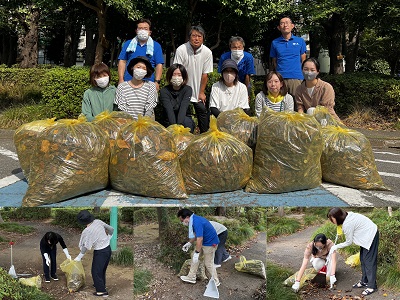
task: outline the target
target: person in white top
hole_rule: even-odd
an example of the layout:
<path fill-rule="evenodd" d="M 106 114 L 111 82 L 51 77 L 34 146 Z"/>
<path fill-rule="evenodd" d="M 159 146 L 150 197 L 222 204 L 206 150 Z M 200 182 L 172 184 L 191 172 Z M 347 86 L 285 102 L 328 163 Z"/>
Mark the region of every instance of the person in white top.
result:
<path fill-rule="evenodd" d="M 188 80 L 187 85 L 192 88 L 192 95 L 191 102 L 192 102 L 197 116 L 200 133 L 206 132 L 209 128 L 209 114 L 207 108 L 205 90 L 208 79 L 208 73 L 213 72 L 213 58 L 211 50 L 203 44 L 205 37 L 205 30 L 200 26 L 192 26 L 189 35 L 189 41 L 186 43 L 179 46 L 176 51 L 173 63 L 177 63 L 182 65 L 186 68 L 188 75 Z"/>
<path fill-rule="evenodd" d="M 219 81 L 213 84 L 210 97 L 210 109 L 212 114 L 217 118 L 220 112 L 231 110 L 238 108 L 242 108 L 249 116 L 250 112 L 250 107 L 248 101 L 248 95 L 246 86 L 238 80 L 238 70 L 237 65 L 235 61 L 231 59 L 226 59 L 223 63 L 221 69 L 221 73 L 222 75 Z"/>
<path fill-rule="evenodd" d="M 346 240 L 345 242 L 332 246 L 329 253 L 332 253 L 338 249 L 351 245 L 353 243 L 360 246 L 360 257 L 362 273 L 362 276 L 360 281 L 353 285 L 354 288 L 366 288 L 362 293 L 363 296 L 369 295 L 376 291 L 377 287 L 376 277 L 377 269 L 377 260 L 379 241 L 379 232 L 376 224 L 372 222 L 369 218 L 359 213 L 348 212 L 336 207 L 329 210 L 327 216 L 333 224 L 338 226 L 342 225 L 342 230 L 345 236 Z"/>
<path fill-rule="evenodd" d="M 216 268 L 221 267 L 221 262 L 226 262 L 232 258 L 230 254 L 226 251 L 225 245 L 228 235 L 228 229 L 222 224 L 215 221 L 210 221 L 211 225 L 213 226 L 217 233 L 218 237 L 220 241 L 216 250 L 214 260 L 214 265 Z"/>
<path fill-rule="evenodd" d="M 80 262 L 86 251 L 94 248 L 91 272 L 94 284 L 96 290 L 93 294 L 96 296 L 108 297 L 108 293 L 106 289 L 106 270 L 111 257 L 111 253 L 110 240 L 114 231 L 114 228 L 100 220 L 94 218 L 94 217 L 88 210 L 82 210 L 77 214 L 77 219 L 80 224 L 86 226 L 81 235 L 79 244 L 80 252 L 78 256 L 74 260 Z"/>

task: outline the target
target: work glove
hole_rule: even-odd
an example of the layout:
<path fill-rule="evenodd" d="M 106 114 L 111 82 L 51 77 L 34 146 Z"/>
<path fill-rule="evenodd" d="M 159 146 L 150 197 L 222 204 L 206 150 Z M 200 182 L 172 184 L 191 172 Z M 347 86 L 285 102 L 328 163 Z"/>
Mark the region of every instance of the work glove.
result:
<path fill-rule="evenodd" d="M 81 260 L 84 255 L 85 254 L 80 253 L 79 254 L 74 260 L 75 261 L 81 261 Z"/>
<path fill-rule="evenodd" d="M 292 285 L 292 289 L 295 290 L 293 291 L 297 293 L 299 290 L 300 286 L 300 282 L 299 281 L 294 281 L 296 282 Z"/>
<path fill-rule="evenodd" d="M 43 255 L 45 259 L 47 267 L 48 266 L 50 266 L 50 259 L 48 253 L 44 253 Z"/>
<path fill-rule="evenodd" d="M 192 261 L 193 263 L 197 263 L 199 261 L 199 257 L 200 253 L 198 253 L 195 251 L 193 255 Z"/>
<path fill-rule="evenodd" d="M 188 251 L 192 244 L 190 243 L 192 242 L 187 242 L 182 248 L 183 251 L 186 252 Z"/>
<path fill-rule="evenodd" d="M 71 260 L 71 255 L 69 253 L 67 248 L 64 248 L 63 251 L 66 256 L 67 259 Z"/>
<path fill-rule="evenodd" d="M 335 246 L 332 246 L 329 252 L 329 256 L 330 255 L 335 251 L 338 249 L 337 245 L 333 245 Z"/>
<path fill-rule="evenodd" d="M 330 278 L 330 289 L 332 289 L 334 284 L 337 280 L 335 276 L 336 275 L 331 275 Z"/>

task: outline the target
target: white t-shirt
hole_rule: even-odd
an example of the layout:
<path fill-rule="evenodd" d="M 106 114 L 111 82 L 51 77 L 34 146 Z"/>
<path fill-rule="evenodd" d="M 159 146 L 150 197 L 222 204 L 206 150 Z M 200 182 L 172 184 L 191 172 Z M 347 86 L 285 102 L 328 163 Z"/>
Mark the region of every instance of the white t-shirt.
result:
<path fill-rule="evenodd" d="M 213 84 L 210 97 L 210 107 L 215 107 L 221 112 L 236 109 L 236 108 L 249 109 L 250 107 L 248 101 L 248 92 L 246 86 L 242 83 L 238 81 L 235 85 L 231 87 L 227 87 L 223 82 L 219 81 L 217 83 Z"/>
<path fill-rule="evenodd" d="M 216 231 L 218 235 L 227 230 L 227 229 L 224 225 L 214 221 L 209 221 L 212 225 Z"/>
<path fill-rule="evenodd" d="M 181 64 L 186 68 L 188 75 L 188 81 L 187 85 L 191 86 L 193 91 L 192 95 L 191 102 L 198 102 L 198 98 L 200 91 L 200 87 L 202 74 L 207 74 L 213 72 L 213 58 L 212 53 L 210 49 L 204 45 L 201 45 L 196 51 L 196 53 L 194 53 L 193 49 L 189 42 L 188 42 L 179 46 L 176 51 L 173 63 L 177 63 Z"/>

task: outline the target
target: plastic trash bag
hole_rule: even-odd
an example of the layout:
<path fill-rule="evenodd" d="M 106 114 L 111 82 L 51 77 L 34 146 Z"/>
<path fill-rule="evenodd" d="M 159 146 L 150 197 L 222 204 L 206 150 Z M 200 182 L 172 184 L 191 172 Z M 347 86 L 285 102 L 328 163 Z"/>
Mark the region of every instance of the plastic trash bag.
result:
<path fill-rule="evenodd" d="M 40 289 L 42 284 L 42 280 L 40 275 L 38 275 L 38 276 L 26 278 L 19 278 L 19 282 L 24 285 L 29 286 L 35 287 L 39 289 Z"/>
<path fill-rule="evenodd" d="M 108 164 L 110 156 L 110 146 L 108 136 L 97 126 L 89 122 L 84 117 L 77 119 L 67 119 L 59 120 L 56 125 L 49 127 L 39 135 L 31 160 L 29 180 L 29 185 L 23 200 L 22 206 L 35 206 L 57 202 L 90 192 L 103 189 L 108 185 Z"/>
<path fill-rule="evenodd" d="M 301 276 L 300 285 L 300 289 L 302 288 L 316 276 L 318 272 L 313 268 L 307 268 L 304 272 L 302 278 Z M 295 283 L 298 272 L 296 272 L 296 273 L 287 278 L 283 283 L 285 286 L 289 286 L 290 287 Z"/>
<path fill-rule="evenodd" d="M 31 157 L 34 151 L 37 141 L 39 134 L 49 127 L 56 125 L 55 118 L 51 118 L 53 119 L 48 119 L 35 121 L 21 125 L 14 133 L 14 142 L 19 162 L 25 178 L 29 181 L 29 176 Z"/>
<path fill-rule="evenodd" d="M 329 112 L 327 108 L 327 107 L 319 105 L 314 108 L 312 116 L 313 115 L 321 125 L 323 127 L 330 125 L 335 126 L 347 127 L 341 122 L 340 122 L 333 117 Z"/>
<path fill-rule="evenodd" d="M 257 129 L 259 121 L 258 117 L 251 117 L 246 114 L 242 108 L 235 108 L 237 109 L 221 112 L 218 116 L 217 121 L 218 129 L 223 132 L 227 132 L 245 143 L 251 148 L 255 148 L 257 137 Z"/>
<path fill-rule="evenodd" d="M 326 126 L 321 130 L 324 144 L 321 161 L 323 181 L 329 182 L 353 188 L 372 190 L 390 190 L 384 184 L 377 170 L 373 153 L 369 140 L 361 133 L 355 130 L 334 126 Z"/>
<path fill-rule="evenodd" d="M 348 257 L 345 262 L 346 264 L 352 266 L 350 267 L 355 267 L 360 265 L 361 264 L 360 259 L 360 252 L 357 253 Z"/>
<path fill-rule="evenodd" d="M 260 277 L 264 279 L 266 279 L 266 272 L 264 263 L 260 260 L 246 260 L 245 256 L 240 256 L 240 262 L 236 263 L 235 264 L 235 269 L 240 272 L 243 272 L 255 275 Z"/>
<path fill-rule="evenodd" d="M 207 280 L 208 278 L 205 271 L 204 257 L 202 254 L 199 258 L 200 263 L 196 274 L 196 278 L 199 280 Z M 190 270 L 192 259 L 187 259 L 183 264 L 178 275 L 178 277 L 183 276 L 187 276 Z"/>
<path fill-rule="evenodd" d="M 187 191 L 192 194 L 212 193 L 230 191 L 241 189 L 245 186 L 250 177 L 251 173 L 253 156 L 251 148 L 241 141 L 229 134 L 218 130 L 216 118 L 211 115 L 210 127 L 209 131 L 200 135 L 196 136 L 188 146 L 180 159 L 183 177 Z"/>
<path fill-rule="evenodd" d="M 195 136 L 195 135 L 190 132 L 190 128 L 185 127 L 182 125 L 177 124 L 173 124 L 169 126 L 168 125 L 167 129 L 172 135 L 174 141 L 176 146 L 176 149 L 178 157 L 182 155 L 184 151 L 190 143 Z"/>
<path fill-rule="evenodd" d="M 323 145 L 320 130 L 321 127 L 314 117 L 309 115 L 292 112 L 276 112 L 263 110 L 258 128 L 258 132 L 252 176 L 246 187 L 246 192 L 267 193 L 279 193 L 316 188 L 321 184 L 321 179 L 322 175 L 320 161 Z"/>
<path fill-rule="evenodd" d="M 178 157 L 176 153 L 176 147 L 171 134 L 162 125 L 148 117 L 139 116 L 138 120 L 128 124 L 121 129 L 117 137 L 116 144 L 112 149 L 110 163 L 110 177 L 111 185 L 117 190 L 134 194 L 151 197 L 170 198 L 187 198 Z"/>
<path fill-rule="evenodd" d="M 65 273 L 67 281 L 67 287 L 70 293 L 71 292 L 75 292 L 85 285 L 85 272 L 81 261 L 78 261 L 67 259 L 60 265 L 61 270 Z"/>

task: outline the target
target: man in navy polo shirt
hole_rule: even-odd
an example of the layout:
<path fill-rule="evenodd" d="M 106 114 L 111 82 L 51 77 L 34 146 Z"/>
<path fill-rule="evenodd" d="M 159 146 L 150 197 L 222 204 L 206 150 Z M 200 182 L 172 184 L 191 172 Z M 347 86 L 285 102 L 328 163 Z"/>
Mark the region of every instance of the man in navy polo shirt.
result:
<path fill-rule="evenodd" d="M 272 69 L 280 73 L 283 77 L 289 93 L 294 96 L 297 88 L 301 83 L 304 78 L 303 76 L 301 67 L 302 63 L 306 58 L 306 45 L 304 40 L 300 37 L 295 36 L 291 33 L 295 26 L 289 17 L 282 17 L 277 28 L 282 34 L 281 36 L 273 40 L 271 45 L 270 54 L 272 61 Z"/>

